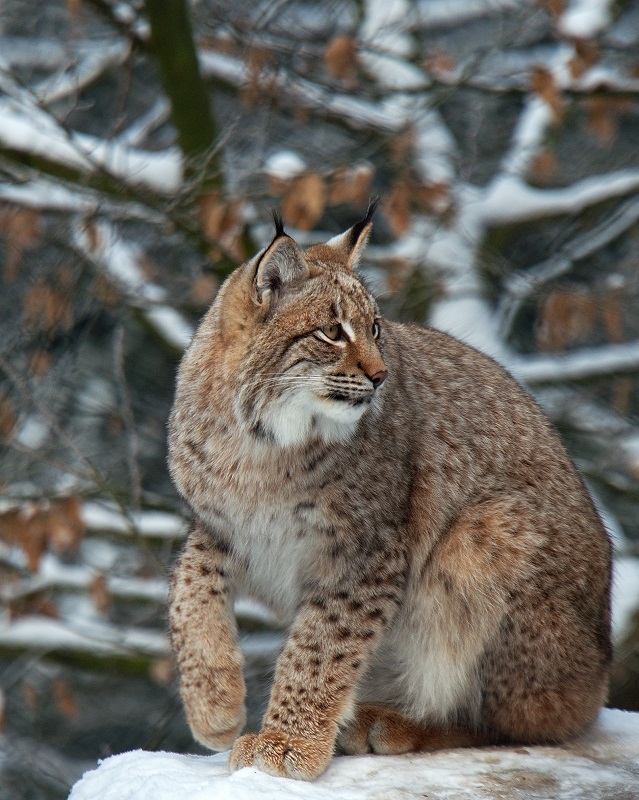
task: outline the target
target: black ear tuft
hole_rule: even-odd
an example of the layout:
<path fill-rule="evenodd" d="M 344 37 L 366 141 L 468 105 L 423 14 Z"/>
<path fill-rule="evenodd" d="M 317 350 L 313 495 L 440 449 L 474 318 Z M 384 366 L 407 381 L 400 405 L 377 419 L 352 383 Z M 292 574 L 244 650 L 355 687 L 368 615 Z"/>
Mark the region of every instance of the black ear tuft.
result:
<path fill-rule="evenodd" d="M 283 219 L 280 213 L 273 208 L 272 214 L 273 220 L 275 227 L 275 234 L 273 240 L 274 241 L 281 236 L 285 235 Z"/>
<path fill-rule="evenodd" d="M 364 221 L 366 223 L 370 222 L 379 203 L 381 198 L 377 195 L 369 199 L 369 203 Z"/>
<path fill-rule="evenodd" d="M 365 217 L 351 228 L 349 232 L 349 243 L 352 249 L 356 245 L 364 229 L 369 225 L 371 221 L 377 206 L 380 200 L 380 196 L 376 196 L 370 199 Z"/>

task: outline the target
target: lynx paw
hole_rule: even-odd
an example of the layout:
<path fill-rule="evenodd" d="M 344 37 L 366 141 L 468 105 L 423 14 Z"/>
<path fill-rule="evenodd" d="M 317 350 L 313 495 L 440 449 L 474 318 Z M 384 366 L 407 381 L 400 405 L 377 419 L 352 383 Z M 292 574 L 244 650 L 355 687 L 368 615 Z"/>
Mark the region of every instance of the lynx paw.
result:
<path fill-rule="evenodd" d="M 189 722 L 193 736 L 200 744 L 214 751 L 220 751 L 228 749 L 238 737 L 243 729 L 246 721 L 246 710 L 243 706 L 232 714 L 222 713 L 217 709 L 207 715 L 206 710 L 198 711 L 196 722 L 193 719 L 193 715 L 189 715 Z"/>
<path fill-rule="evenodd" d="M 301 780 L 313 780 L 326 770 L 332 754 L 332 747 L 315 739 L 292 737 L 278 731 L 267 731 L 262 733 L 245 735 L 238 740 L 232 750 L 229 762 L 230 770 L 234 771 L 247 766 L 252 766 L 270 775 Z"/>
<path fill-rule="evenodd" d="M 246 720 L 246 712 L 244 703 L 245 691 L 243 677 L 240 670 L 212 670 L 203 678 L 201 673 L 182 683 L 181 690 L 188 722 L 195 739 L 207 748 L 218 751 L 228 749 L 241 733 Z"/>
<path fill-rule="evenodd" d="M 338 749 L 349 755 L 358 755 L 370 752 L 383 755 L 394 755 L 412 752 L 435 750 L 449 748 L 480 746 L 492 743 L 491 739 L 462 727 L 423 727 L 411 721 L 392 709 L 371 704 L 363 704 L 357 707 L 355 718 L 340 731 L 337 741 Z"/>
<path fill-rule="evenodd" d="M 419 729 L 395 711 L 385 708 L 372 705 L 363 705 L 358 707 L 355 719 L 343 728 L 340 732 L 337 743 L 340 750 L 348 755 L 358 755 L 366 753 L 372 753 L 389 755 L 405 753 L 418 749 Z"/>

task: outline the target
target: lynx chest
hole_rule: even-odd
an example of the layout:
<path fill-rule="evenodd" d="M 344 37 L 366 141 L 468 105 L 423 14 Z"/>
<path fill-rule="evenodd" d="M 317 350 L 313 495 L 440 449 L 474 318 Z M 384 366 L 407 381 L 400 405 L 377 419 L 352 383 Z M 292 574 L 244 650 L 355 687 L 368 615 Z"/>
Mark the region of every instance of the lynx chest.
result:
<path fill-rule="evenodd" d="M 300 597 L 300 588 L 306 578 L 311 577 L 323 559 L 323 546 L 318 531 L 322 524 L 321 514 L 309 503 L 299 502 L 299 498 L 281 498 L 271 503 L 266 496 L 260 504 L 235 502 L 235 498 L 228 495 L 223 504 L 230 539 L 238 568 L 238 588 L 263 602 L 277 613 L 286 619 L 294 616 Z"/>

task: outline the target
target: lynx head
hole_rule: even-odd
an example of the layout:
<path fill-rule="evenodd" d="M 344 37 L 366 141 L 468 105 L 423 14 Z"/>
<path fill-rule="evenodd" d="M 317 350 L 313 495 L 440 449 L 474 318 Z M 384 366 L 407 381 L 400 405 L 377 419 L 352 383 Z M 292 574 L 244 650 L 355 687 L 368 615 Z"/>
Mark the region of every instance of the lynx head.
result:
<path fill-rule="evenodd" d="M 226 282 L 209 313 L 208 324 L 201 326 L 210 346 L 215 348 L 216 368 L 232 397 L 234 416 L 251 435 L 284 446 L 301 444 L 313 437 L 334 441 L 350 437 L 363 414 L 376 404 L 387 373 L 381 352 L 383 337 L 378 306 L 355 271 L 371 231 L 375 203 L 370 204 L 366 217 L 340 236 L 302 252 L 286 232 L 277 216 L 275 235 L 269 246 L 238 270 Z"/>

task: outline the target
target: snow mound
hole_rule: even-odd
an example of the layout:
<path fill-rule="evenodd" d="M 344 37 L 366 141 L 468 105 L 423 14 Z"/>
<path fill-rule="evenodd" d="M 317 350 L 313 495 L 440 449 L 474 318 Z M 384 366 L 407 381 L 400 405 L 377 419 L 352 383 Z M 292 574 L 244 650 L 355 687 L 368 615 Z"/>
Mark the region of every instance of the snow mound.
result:
<path fill-rule="evenodd" d="M 133 751 L 108 758 L 95 770 L 86 773 L 70 792 L 69 800 L 171 800 L 179 797 L 194 800 L 253 800 L 258 797 L 274 800 L 406 800 L 426 797 L 430 800 L 537 800 L 549 798 L 556 800 L 611 800 L 615 798 L 639 800 L 639 714 L 606 709 L 588 732 L 563 747 L 504 747 L 442 751 L 430 754 L 412 754 L 404 756 L 335 757 L 327 772 L 312 784 L 271 777 L 249 767 L 229 775 L 226 752 L 210 756 L 195 756 L 158 752 Z"/>

